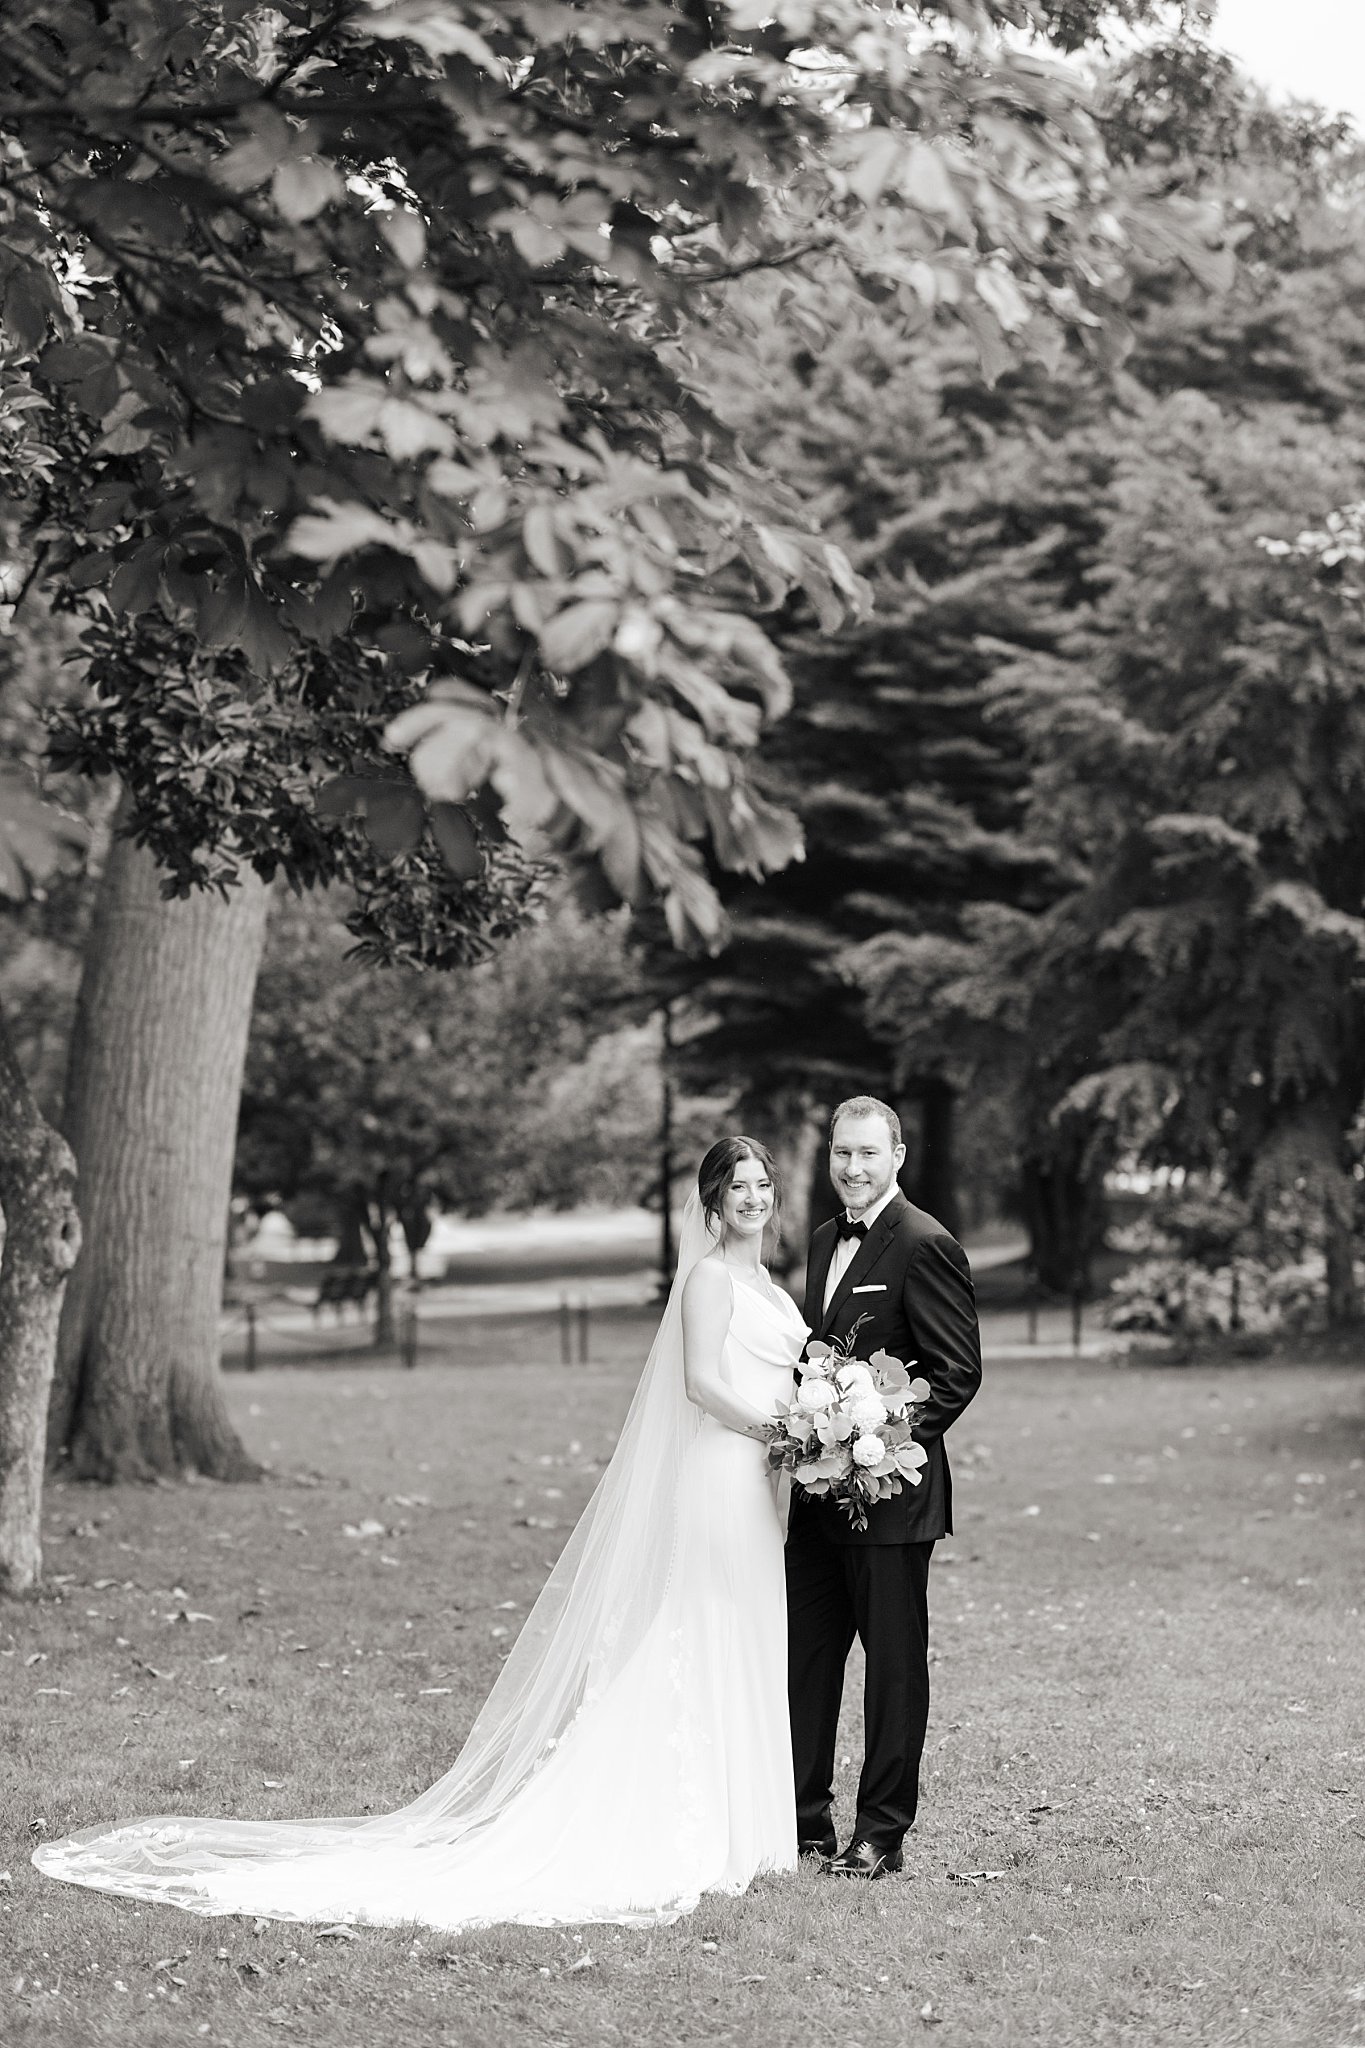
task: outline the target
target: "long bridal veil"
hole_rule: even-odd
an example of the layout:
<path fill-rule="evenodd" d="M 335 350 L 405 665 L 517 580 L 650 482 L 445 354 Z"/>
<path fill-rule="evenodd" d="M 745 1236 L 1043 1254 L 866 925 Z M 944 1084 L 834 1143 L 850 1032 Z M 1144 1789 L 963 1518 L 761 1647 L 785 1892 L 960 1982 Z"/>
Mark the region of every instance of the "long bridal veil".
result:
<path fill-rule="evenodd" d="M 39 1847 L 32 1859 L 44 1872 L 67 1881 L 202 1913 L 253 1909 L 249 1903 L 227 1904 L 241 1887 L 215 1881 L 306 1859 L 375 1852 L 386 1866 L 394 1855 L 454 1848 L 490 1827 L 559 1747 L 582 1709 L 603 1695 L 626 1668 L 664 1607 L 679 1544 L 679 1482 L 702 1417 L 685 1396 L 681 1296 L 691 1267 L 717 1242 L 694 1192 L 683 1215 L 676 1277 L 614 1454 L 531 1612 L 451 1770 L 408 1806 L 384 1815 L 291 1821 L 157 1817 L 90 1829 Z M 258 1908 L 280 1918 L 311 1919 L 317 1914 L 304 1904 Z"/>

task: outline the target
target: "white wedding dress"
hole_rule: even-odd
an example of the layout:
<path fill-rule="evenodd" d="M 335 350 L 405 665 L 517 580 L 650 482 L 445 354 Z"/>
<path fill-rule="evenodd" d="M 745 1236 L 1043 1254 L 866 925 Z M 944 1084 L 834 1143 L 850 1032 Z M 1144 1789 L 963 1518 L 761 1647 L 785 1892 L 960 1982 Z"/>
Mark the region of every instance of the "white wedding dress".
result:
<path fill-rule="evenodd" d="M 796 1836 L 787 1695 L 783 1529 L 762 1446 L 692 1409 L 683 1392 L 680 1305 L 685 1273 L 711 1242 L 693 1200 L 685 1224 L 678 1278 L 617 1450 L 451 1772 L 405 1810 L 368 1819 L 276 1822 L 158 1818 L 87 1831 L 39 1848 L 33 1859 L 51 1877 L 206 1914 L 248 1914 L 306 1922 L 417 1923 L 451 1932 L 493 1924 L 664 1923 L 693 1908 L 705 1891 L 741 1892 L 758 1872 L 796 1867 Z M 807 1328 L 793 1304 L 770 1287 L 731 1270 L 733 1302 L 721 1369 L 736 1391 L 767 1411 L 788 1395 Z"/>

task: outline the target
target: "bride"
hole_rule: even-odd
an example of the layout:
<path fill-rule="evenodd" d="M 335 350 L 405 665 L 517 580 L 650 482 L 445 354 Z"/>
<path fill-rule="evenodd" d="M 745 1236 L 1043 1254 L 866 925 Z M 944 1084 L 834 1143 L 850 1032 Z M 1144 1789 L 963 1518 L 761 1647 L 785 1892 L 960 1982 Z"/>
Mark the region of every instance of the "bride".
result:
<path fill-rule="evenodd" d="M 152 1818 L 88 1830 L 38 1848 L 32 1860 L 51 1877 L 203 1914 L 246 1914 L 308 1922 L 420 1923 L 449 1932 L 503 1922 L 652 1924 L 677 1919 L 710 1890 L 741 1892 L 759 1871 L 794 1869 L 797 1852 L 787 1684 L 782 1514 L 760 1441 L 778 1400 L 789 1396 L 807 1325 L 761 1264 L 762 1239 L 778 1199 L 771 1157 L 756 1140 L 727 1136 L 707 1151 L 683 1220 L 677 1276 L 614 1455 L 449 1773 L 408 1806 L 385 1816 L 294 1821 Z"/>

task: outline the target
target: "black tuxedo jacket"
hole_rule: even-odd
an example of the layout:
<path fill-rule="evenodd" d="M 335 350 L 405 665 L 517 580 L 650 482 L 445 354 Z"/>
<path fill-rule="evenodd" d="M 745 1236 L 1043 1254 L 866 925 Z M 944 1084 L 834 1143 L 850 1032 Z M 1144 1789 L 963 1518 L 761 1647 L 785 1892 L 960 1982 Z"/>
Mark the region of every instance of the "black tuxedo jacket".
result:
<path fill-rule="evenodd" d="M 814 1336 L 832 1342 L 847 1335 L 860 1316 L 865 1318 L 854 1339 L 852 1355 L 865 1360 L 881 1348 L 905 1362 L 912 1375 L 927 1379 L 931 1392 L 914 1432 L 929 1454 L 917 1485 L 905 1484 L 900 1494 L 869 1507 L 867 1530 L 855 1530 L 842 1509 L 825 1499 L 793 1493 L 792 1517 L 816 1516 L 831 1542 L 884 1544 L 933 1541 L 952 1531 L 950 1470 L 942 1437 L 976 1394 L 981 1378 L 980 1337 L 969 1265 L 963 1249 L 937 1221 L 897 1192 L 873 1223 L 825 1310 L 823 1295 L 838 1232 L 834 1219 L 814 1231 L 808 1257 L 804 1314 Z"/>

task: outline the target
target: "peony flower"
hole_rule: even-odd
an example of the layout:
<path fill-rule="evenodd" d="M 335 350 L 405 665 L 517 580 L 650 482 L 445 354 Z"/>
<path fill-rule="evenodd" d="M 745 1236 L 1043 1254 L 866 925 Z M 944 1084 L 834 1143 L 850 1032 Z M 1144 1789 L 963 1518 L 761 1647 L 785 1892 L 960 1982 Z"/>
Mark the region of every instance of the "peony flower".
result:
<path fill-rule="evenodd" d="M 888 1412 L 886 1405 L 875 1393 L 864 1395 L 860 1393 L 848 1403 L 848 1412 L 855 1425 L 861 1429 L 876 1429 L 887 1420 Z"/>
<path fill-rule="evenodd" d="M 868 1367 L 860 1361 L 850 1361 L 839 1369 L 835 1377 L 840 1388 L 846 1392 L 856 1389 L 875 1392 L 875 1383 Z"/>
<path fill-rule="evenodd" d="M 881 1438 L 875 1434 L 867 1434 L 858 1438 L 851 1448 L 854 1461 L 858 1466 L 866 1468 L 881 1463 L 886 1455 L 886 1448 Z"/>
<path fill-rule="evenodd" d="M 817 1415 L 831 1408 L 837 1397 L 834 1389 L 825 1379 L 804 1378 L 796 1394 L 796 1406 L 808 1414 Z"/>

